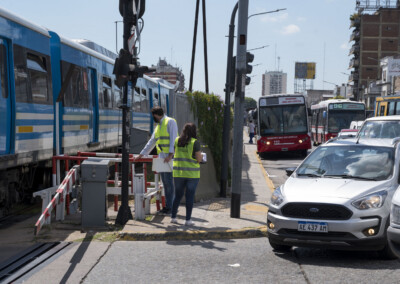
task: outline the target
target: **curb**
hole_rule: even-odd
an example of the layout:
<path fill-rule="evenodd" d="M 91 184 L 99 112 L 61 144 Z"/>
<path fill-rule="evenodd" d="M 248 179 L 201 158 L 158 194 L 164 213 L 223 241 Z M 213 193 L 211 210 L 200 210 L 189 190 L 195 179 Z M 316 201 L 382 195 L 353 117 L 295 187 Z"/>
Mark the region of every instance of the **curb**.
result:
<path fill-rule="evenodd" d="M 175 240 L 205 240 L 228 239 L 237 239 L 250 238 L 267 237 L 267 227 L 265 226 L 254 228 L 248 228 L 233 230 L 209 231 L 202 230 L 184 231 L 163 231 L 158 233 L 148 232 L 123 232 L 119 233 L 119 241 L 155 241 L 168 240 L 166 241 Z"/>

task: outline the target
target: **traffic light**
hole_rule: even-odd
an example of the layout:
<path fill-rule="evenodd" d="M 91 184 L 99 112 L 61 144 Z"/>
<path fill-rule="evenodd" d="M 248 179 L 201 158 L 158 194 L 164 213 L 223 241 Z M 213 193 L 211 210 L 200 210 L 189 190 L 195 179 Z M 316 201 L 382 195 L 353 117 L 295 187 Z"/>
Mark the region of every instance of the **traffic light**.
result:
<path fill-rule="evenodd" d="M 129 81 L 133 82 L 132 83 L 134 87 L 138 78 L 143 77 L 144 74 L 154 72 L 157 70 L 154 68 L 150 68 L 147 66 L 139 66 L 137 61 L 127 50 L 121 49 L 118 58 L 116 58 L 113 72 L 116 76 L 116 83 L 118 87 L 122 87 Z"/>
<path fill-rule="evenodd" d="M 253 66 L 248 63 L 252 63 L 254 59 L 254 54 L 250 53 L 251 52 L 246 52 L 246 74 L 251 74 L 253 67 Z M 251 81 L 251 78 L 248 76 L 246 76 L 245 83 L 247 85 L 249 85 Z"/>

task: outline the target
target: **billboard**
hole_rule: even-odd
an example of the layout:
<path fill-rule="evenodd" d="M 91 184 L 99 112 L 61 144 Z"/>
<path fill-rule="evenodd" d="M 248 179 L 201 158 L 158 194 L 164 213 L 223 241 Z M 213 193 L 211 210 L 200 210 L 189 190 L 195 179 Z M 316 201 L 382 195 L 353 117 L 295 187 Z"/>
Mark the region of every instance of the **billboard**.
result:
<path fill-rule="evenodd" d="M 315 79 L 315 77 L 316 63 L 304 62 L 296 62 L 295 65 L 295 79 Z"/>

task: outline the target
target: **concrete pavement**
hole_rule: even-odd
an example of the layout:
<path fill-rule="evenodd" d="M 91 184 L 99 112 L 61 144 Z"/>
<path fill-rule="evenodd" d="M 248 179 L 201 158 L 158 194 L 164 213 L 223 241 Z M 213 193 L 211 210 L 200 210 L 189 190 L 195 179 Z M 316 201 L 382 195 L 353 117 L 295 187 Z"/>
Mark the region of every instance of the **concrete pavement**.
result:
<path fill-rule="evenodd" d="M 95 230 L 81 231 L 80 220 L 80 214 L 68 216 L 63 223 L 55 222 L 43 229 L 37 237 L 33 237 L 33 229 L 38 216 L 31 218 L 0 231 L 0 251 L 8 253 L 0 258 L 0 264 L 13 253 L 17 253 L 38 242 L 73 242 L 64 252 L 58 255 L 55 259 L 49 260 L 49 264 L 38 267 L 29 273 L 30 279 L 39 282 L 44 279 L 40 274 L 46 269 L 57 283 L 63 280 L 68 273 L 68 281 L 82 279 L 96 263 L 96 259 L 105 254 L 114 241 L 123 240 L 188 240 L 211 239 L 226 239 L 263 237 L 267 236 L 266 220 L 267 216 L 268 203 L 274 186 L 268 177 L 256 153 L 256 145 L 245 143 L 242 164 L 242 185 L 240 218 L 230 218 L 230 198 L 216 198 L 209 200 L 195 203 L 191 219 L 195 222 L 195 226 L 185 226 L 185 204 L 180 205 L 177 218 L 180 224 L 172 224 L 170 216 L 163 216 L 155 214 L 157 205 L 151 204 L 151 215 L 143 221 L 135 220 L 129 220 L 124 227 L 116 227 L 113 220 L 117 215 L 110 207 L 108 213 L 110 226 L 103 230 Z M 83 262 L 89 265 L 76 265 Z M 96 245 L 93 241 L 103 242 Z M 248 141 L 247 134 L 243 139 Z M 132 202 L 131 209 L 135 209 Z"/>

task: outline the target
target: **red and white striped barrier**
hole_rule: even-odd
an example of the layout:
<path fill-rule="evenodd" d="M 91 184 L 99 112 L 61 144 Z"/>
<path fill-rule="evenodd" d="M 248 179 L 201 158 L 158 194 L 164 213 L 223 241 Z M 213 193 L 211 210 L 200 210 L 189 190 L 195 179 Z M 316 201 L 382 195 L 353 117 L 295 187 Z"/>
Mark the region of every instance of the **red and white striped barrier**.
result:
<path fill-rule="evenodd" d="M 39 218 L 35 225 L 35 235 L 37 235 L 42 227 L 45 223 L 47 219 L 51 217 L 51 213 L 57 206 L 56 215 L 57 213 L 56 219 L 60 220 L 64 220 L 65 200 L 72 189 L 73 185 L 78 181 L 79 177 L 78 173 L 79 165 L 76 165 L 70 170 L 57 190 L 55 195 L 42 214 Z"/>

